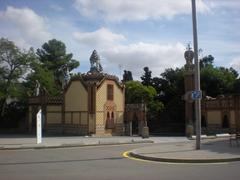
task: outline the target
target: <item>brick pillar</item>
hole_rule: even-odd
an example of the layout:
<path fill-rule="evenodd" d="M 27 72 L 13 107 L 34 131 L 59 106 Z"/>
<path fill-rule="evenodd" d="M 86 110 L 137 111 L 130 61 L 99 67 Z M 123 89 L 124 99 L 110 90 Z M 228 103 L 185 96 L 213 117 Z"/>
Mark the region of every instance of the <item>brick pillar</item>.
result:
<path fill-rule="evenodd" d="M 194 89 L 194 76 L 193 71 L 187 71 L 184 76 L 185 89 L 185 93 L 184 97 L 185 101 L 185 132 L 187 136 L 189 136 L 193 135 L 194 131 L 194 122 L 193 109 L 194 111 L 193 101 L 191 99 L 191 91 L 195 90 Z"/>
<path fill-rule="evenodd" d="M 193 102 L 191 98 L 191 91 L 195 90 L 194 89 L 194 65 L 192 61 L 193 61 L 194 54 L 190 47 L 190 45 L 188 45 L 187 49 L 184 54 L 185 60 L 186 60 L 185 69 L 184 79 L 185 91 L 184 99 L 185 101 L 185 115 L 186 129 L 185 131 L 187 136 L 191 136 L 193 133 L 194 126 L 192 125 L 194 124 L 193 121 Z"/>

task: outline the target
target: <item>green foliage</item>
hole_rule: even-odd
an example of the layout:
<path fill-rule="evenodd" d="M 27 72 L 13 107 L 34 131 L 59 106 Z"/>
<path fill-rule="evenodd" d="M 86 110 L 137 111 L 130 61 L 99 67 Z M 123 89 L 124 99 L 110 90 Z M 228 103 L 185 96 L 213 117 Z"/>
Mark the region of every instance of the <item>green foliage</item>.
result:
<path fill-rule="evenodd" d="M 66 71 L 70 71 L 79 66 L 79 62 L 71 58 L 74 56 L 71 54 L 67 54 L 65 44 L 62 42 L 54 39 L 47 42 L 43 44 L 42 48 L 37 50 L 36 54 L 32 48 L 27 51 L 20 50 L 13 42 L 8 40 L 2 37 L 0 40 L 0 105 L 2 125 L 8 126 L 16 123 L 20 116 L 23 118 L 26 111 L 27 104 L 26 103 L 28 97 L 34 94 L 34 90 L 36 85 L 37 80 L 41 86 L 41 90 L 45 90 L 51 95 L 58 95 L 61 91 L 61 81 L 66 73 Z M 14 117 L 12 112 L 16 112 Z"/>
<path fill-rule="evenodd" d="M 124 82 L 131 81 L 133 80 L 132 73 L 131 71 L 124 70 L 123 79 L 122 81 Z"/>
<path fill-rule="evenodd" d="M 182 69 L 176 68 L 175 70 L 170 68 L 171 69 L 167 69 L 161 74 L 161 78 L 158 79 L 158 83 L 154 84 L 154 88 L 156 85 L 158 88 L 159 97 L 163 102 L 168 103 L 172 98 L 177 96 L 180 97 L 184 94 L 184 70 Z M 156 77 L 155 80 L 156 82 Z"/>
<path fill-rule="evenodd" d="M 238 78 L 239 74 L 238 73 L 234 68 L 230 67 L 229 70 L 233 75 L 235 78 L 236 80 Z"/>
<path fill-rule="evenodd" d="M 129 81 L 125 83 L 126 87 L 125 96 L 126 102 L 127 104 L 136 103 L 146 103 L 148 111 L 147 112 L 147 118 L 149 123 L 150 121 L 152 125 L 153 123 L 151 122 L 155 122 L 158 120 L 159 114 L 164 108 L 164 107 L 163 103 L 157 100 L 156 97 L 157 93 L 154 87 L 150 86 L 145 86 L 139 82 L 137 81 Z"/>
<path fill-rule="evenodd" d="M 236 72 L 227 68 L 222 67 L 218 67 L 208 66 L 201 70 L 201 88 L 204 92 L 205 90 L 206 95 L 214 97 L 221 94 L 226 94 L 233 93 L 234 91 L 234 86 L 236 79 Z"/>
<path fill-rule="evenodd" d="M 152 81 L 151 85 L 156 89 L 157 93 L 157 99 L 164 104 L 164 109 L 161 113 L 160 118 L 161 124 L 173 122 L 180 123 L 184 124 L 184 102 L 181 97 L 184 93 L 184 78 L 185 68 L 177 69 L 167 69 L 162 73 L 160 77 L 153 77 L 151 81 Z M 201 87 L 202 91 L 204 91 L 206 95 L 215 97 L 221 94 L 225 94 L 240 93 L 240 82 L 238 78 L 238 74 L 236 70 L 232 68 L 216 67 L 214 65 L 214 57 L 210 55 L 200 60 L 201 76 Z"/>
<path fill-rule="evenodd" d="M 18 99 L 19 100 L 24 99 L 25 93 L 25 89 L 22 83 L 21 83 L 24 79 L 28 69 L 29 71 L 29 66 L 34 57 L 33 48 L 28 51 L 21 51 L 13 42 L 8 40 L 4 38 L 0 38 L 0 70 L 1 74 L 0 79 L 0 101 L 1 115 L 2 117 L 5 113 L 5 109 L 7 105 L 7 100 L 14 100 Z"/>
<path fill-rule="evenodd" d="M 149 102 L 153 100 L 156 95 L 156 90 L 151 86 L 145 86 L 140 83 L 141 82 L 135 81 L 129 81 L 125 83 L 126 87 L 125 93 L 126 99 L 126 103 L 136 103 Z"/>
<path fill-rule="evenodd" d="M 48 42 L 43 44 L 41 49 L 37 49 L 37 54 L 41 63 L 43 67 L 43 69 L 53 72 L 55 83 L 57 88 L 61 90 L 61 84 L 67 70 L 70 72 L 71 71 L 79 66 L 79 62 L 73 59 L 72 60 L 73 54 L 69 53 L 68 55 L 66 52 L 66 47 L 64 43 L 55 39 L 53 39 L 48 41 Z"/>
<path fill-rule="evenodd" d="M 55 96 L 59 94 L 60 93 L 55 84 L 55 81 L 53 72 L 43 67 L 39 64 L 35 63 L 34 62 L 31 66 L 34 72 L 34 73 L 29 74 L 29 75 L 27 78 L 26 86 L 28 87 L 28 95 L 30 96 L 34 94 L 35 87 L 36 85 L 36 81 L 38 81 L 44 89 L 45 90 L 47 91 L 49 95 Z"/>
<path fill-rule="evenodd" d="M 159 118 L 158 125 L 159 123 L 163 126 L 162 127 L 165 125 L 167 126 L 164 128 L 168 128 L 169 124 L 173 123 L 182 124 L 184 123 L 184 118 L 183 114 L 184 110 L 184 101 L 182 100 L 182 96 L 184 93 L 184 69 L 178 69 L 180 68 L 173 69 L 169 68 L 171 69 L 166 69 L 161 75 L 161 77 L 157 77 L 153 78 L 154 86 L 157 90 L 158 94 L 158 101 L 159 99 L 163 103 L 165 108 L 164 109 L 161 113 L 158 118 Z M 181 126 L 177 131 L 181 132 Z"/>
<path fill-rule="evenodd" d="M 210 96 L 215 97 L 222 94 L 239 93 L 239 91 L 236 91 L 237 87 L 237 81 L 238 73 L 235 69 L 231 68 L 220 67 L 216 67 L 213 65 L 214 61 L 214 57 L 210 55 L 204 57 L 200 60 L 201 74 L 200 73 L 201 81 L 201 88 L 205 93 L 206 95 Z"/>
<path fill-rule="evenodd" d="M 234 93 L 239 93 L 240 91 L 240 78 L 239 78 L 235 81 L 234 85 L 234 89 L 233 87 L 234 90 Z"/>
<path fill-rule="evenodd" d="M 149 69 L 148 67 L 144 67 L 143 70 L 144 70 L 144 74 L 141 76 L 142 82 L 143 85 L 148 86 L 152 85 L 152 80 L 151 73 L 152 73 Z"/>
<path fill-rule="evenodd" d="M 199 63 L 200 67 L 200 69 L 210 66 L 213 66 L 214 58 L 212 55 L 207 55 L 209 56 L 206 56 L 201 59 L 200 59 Z"/>
<path fill-rule="evenodd" d="M 164 108 L 163 102 L 162 104 L 161 102 L 154 100 L 156 101 L 150 101 L 148 105 L 149 111 L 152 113 L 150 114 L 155 114 L 161 112 Z M 154 112 L 156 113 L 153 113 Z"/>

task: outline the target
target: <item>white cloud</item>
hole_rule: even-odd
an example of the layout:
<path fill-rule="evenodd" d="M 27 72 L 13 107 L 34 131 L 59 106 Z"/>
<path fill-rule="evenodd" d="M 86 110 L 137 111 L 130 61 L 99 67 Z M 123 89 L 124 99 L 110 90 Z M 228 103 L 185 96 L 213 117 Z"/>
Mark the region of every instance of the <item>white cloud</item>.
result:
<path fill-rule="evenodd" d="M 101 17 L 109 21 L 116 21 L 129 20 L 127 21 L 137 20 L 156 19 L 165 18 L 170 19 L 177 15 L 184 14 L 191 14 L 191 0 L 179 0 L 175 1 L 171 0 L 120 0 L 116 1 L 102 0 L 76 0 L 74 5 L 81 15 L 88 17 Z M 197 0 L 197 10 L 202 13 L 210 10 L 208 7 L 202 0 Z"/>
<path fill-rule="evenodd" d="M 240 3 L 239 0 L 210 0 L 207 2 L 209 5 L 209 6 L 215 9 L 219 8 L 230 9 L 238 9 L 239 11 L 240 7 Z"/>
<path fill-rule="evenodd" d="M 90 50 L 97 49 L 101 58 L 103 67 L 105 72 L 113 73 L 116 74 L 117 69 L 120 64 L 123 69 L 132 71 L 134 76 L 138 78 L 140 77 L 143 71 L 143 67 L 148 66 L 153 73 L 154 76 L 159 76 L 167 68 L 172 68 L 181 67 L 185 62 L 183 55 L 185 49 L 184 45 L 180 43 L 170 44 L 151 43 L 139 42 L 126 44 L 126 42 L 122 43 L 120 42 L 127 39 L 121 34 L 116 34 L 105 28 L 102 28 L 93 32 L 77 32 L 73 34 L 74 38 L 82 45 L 92 49 Z"/>
<path fill-rule="evenodd" d="M 112 46 L 120 41 L 125 40 L 125 38 L 124 36 L 120 34 L 116 34 L 105 28 L 101 28 L 97 30 L 92 32 L 74 32 L 73 35 L 76 40 L 83 45 L 85 45 L 89 46 L 93 48 L 99 48 L 104 49 Z"/>
<path fill-rule="evenodd" d="M 235 69 L 240 72 L 240 56 L 234 58 L 233 59 L 230 64 L 230 66 L 234 68 Z"/>
<path fill-rule="evenodd" d="M 51 34 L 48 32 L 47 28 L 47 24 L 45 19 L 37 14 L 31 9 L 27 8 L 17 8 L 9 6 L 8 6 L 6 10 L 6 11 L 0 13 L 0 21 L 1 21 L 6 24 L 6 28 L 11 28 L 12 32 L 8 34 L 9 37 L 16 41 L 16 43 L 21 46 L 21 45 L 25 46 L 29 44 L 33 45 L 34 44 L 38 44 L 38 45 L 51 38 Z"/>
<path fill-rule="evenodd" d="M 174 68 L 183 66 L 185 62 L 183 55 L 185 49 L 184 45 L 180 43 L 172 44 L 154 44 L 139 42 L 140 43 L 125 45 L 118 45 L 114 47 L 105 50 L 100 53 L 104 58 L 107 63 L 106 67 L 108 71 L 114 67 L 118 67 L 120 64 L 124 69 L 132 71 L 135 77 L 140 77 L 143 72 L 143 67 L 148 66 L 152 72 L 153 76 L 159 76 L 167 68 Z"/>

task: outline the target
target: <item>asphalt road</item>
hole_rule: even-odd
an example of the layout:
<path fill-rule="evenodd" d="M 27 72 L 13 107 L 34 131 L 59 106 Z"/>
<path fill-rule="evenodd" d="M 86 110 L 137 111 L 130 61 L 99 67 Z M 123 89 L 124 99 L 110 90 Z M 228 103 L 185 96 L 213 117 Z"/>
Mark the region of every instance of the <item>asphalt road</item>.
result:
<path fill-rule="evenodd" d="M 8 180 L 15 179 L 20 180 L 35 179 L 33 180 L 42 179 L 52 179 L 56 180 L 61 179 L 95 180 L 93 179 L 110 180 L 121 180 L 125 179 L 132 180 L 149 180 L 153 179 L 160 180 L 201 180 L 227 180 L 236 180 L 240 179 L 240 162 L 217 164 L 174 164 L 150 162 L 141 161 L 129 159 L 122 156 L 122 152 L 140 147 L 147 146 L 147 144 L 140 145 L 130 145 L 85 147 L 77 148 L 40 149 L 36 150 L 24 150 L 0 151 L 0 180 Z"/>

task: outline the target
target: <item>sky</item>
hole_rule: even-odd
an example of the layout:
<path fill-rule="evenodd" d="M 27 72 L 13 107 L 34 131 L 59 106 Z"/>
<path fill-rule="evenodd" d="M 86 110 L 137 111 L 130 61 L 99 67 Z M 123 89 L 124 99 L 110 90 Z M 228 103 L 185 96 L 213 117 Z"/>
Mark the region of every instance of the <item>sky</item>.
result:
<path fill-rule="evenodd" d="M 122 77 L 123 70 L 132 71 L 134 78 L 138 80 L 143 73 L 143 67 L 148 66 L 151 71 L 153 76 L 159 76 L 167 68 L 171 68 L 182 67 L 185 63 L 183 54 L 188 43 L 193 44 L 192 31 L 191 0 L 0 0 L 0 36 L 15 42 L 16 45 L 22 49 L 27 49 L 31 47 L 35 49 L 40 48 L 42 44 L 54 38 L 65 43 L 68 53 L 73 53 L 75 59 L 80 62 L 80 67 L 73 71 L 84 73 L 90 70 L 90 66 L 89 57 L 95 48 L 100 56 L 104 72 Z M 198 35 L 198 46 L 201 50 L 199 54 L 200 58 L 211 54 L 215 59 L 215 65 L 235 68 L 240 73 L 240 0 L 196 0 Z"/>

